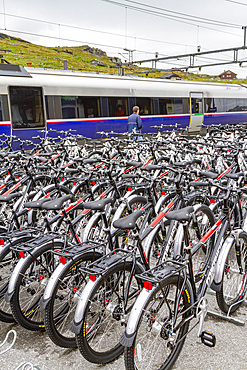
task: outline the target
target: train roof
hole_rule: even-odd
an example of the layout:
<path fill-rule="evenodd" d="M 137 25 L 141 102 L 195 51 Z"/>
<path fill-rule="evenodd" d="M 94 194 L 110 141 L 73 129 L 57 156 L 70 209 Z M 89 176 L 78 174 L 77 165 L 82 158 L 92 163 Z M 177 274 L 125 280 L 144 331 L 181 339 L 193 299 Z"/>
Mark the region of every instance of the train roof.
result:
<path fill-rule="evenodd" d="M 81 96 L 107 96 L 130 97 L 189 97 L 191 92 L 199 92 L 204 93 L 204 97 L 239 98 L 247 98 L 247 85 L 209 82 L 203 82 L 183 80 L 175 80 L 175 81 L 152 78 L 132 76 L 123 76 L 66 70 L 57 70 L 28 67 L 24 69 L 30 77 L 26 76 L 25 77 L 13 75 L 2 75 L 0 79 L 0 94 L 8 94 L 8 86 L 42 86 L 44 90 L 44 95 Z"/>

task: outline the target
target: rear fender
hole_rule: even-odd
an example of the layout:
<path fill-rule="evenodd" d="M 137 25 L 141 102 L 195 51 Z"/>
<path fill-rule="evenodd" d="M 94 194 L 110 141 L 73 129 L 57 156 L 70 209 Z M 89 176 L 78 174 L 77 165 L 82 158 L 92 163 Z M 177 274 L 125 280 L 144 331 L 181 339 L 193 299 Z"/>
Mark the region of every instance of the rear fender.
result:
<path fill-rule="evenodd" d="M 74 318 L 72 322 L 71 321 L 70 330 L 75 334 L 79 334 L 81 330 L 84 313 L 87 306 L 88 300 L 92 292 L 92 291 L 97 283 L 98 278 L 94 281 L 89 280 L 82 293 L 78 302 L 76 309 Z"/>
<path fill-rule="evenodd" d="M 15 285 L 16 281 L 18 278 L 21 270 L 26 260 L 25 258 L 21 258 L 18 262 L 14 269 L 14 270 L 9 281 L 8 288 L 8 289 L 5 296 L 5 301 L 9 303 L 14 293 L 15 289 Z"/>
<path fill-rule="evenodd" d="M 56 268 L 49 279 L 47 284 L 43 295 L 40 300 L 39 304 L 41 309 L 44 310 L 52 297 L 57 285 L 58 280 L 61 279 L 61 274 L 62 276 L 65 271 L 67 271 L 72 268 L 81 261 L 78 258 L 78 256 L 83 260 L 83 253 L 80 253 L 77 257 L 78 260 L 75 262 L 74 259 L 64 264 L 60 263 Z M 102 253 L 94 252 L 96 260 L 101 257 L 102 257 Z M 86 255 L 89 252 L 88 249 L 85 252 Z"/>
<path fill-rule="evenodd" d="M 121 344 L 126 347 L 131 347 L 135 339 L 136 333 L 138 327 L 139 321 L 145 306 L 155 287 L 153 287 L 152 290 L 148 290 L 144 289 L 142 291 L 138 297 L 132 309 L 130 314 L 125 332 L 120 339 L 120 344 Z"/>
<path fill-rule="evenodd" d="M 10 302 L 11 299 L 14 293 L 15 289 L 16 282 L 20 275 L 20 272 L 27 259 L 31 258 L 32 259 L 35 254 L 35 252 L 42 248 L 43 244 L 42 244 L 33 249 L 32 251 L 32 255 L 28 254 L 28 256 L 24 258 L 20 258 L 20 259 L 14 269 L 8 284 L 8 289 L 6 293 L 5 298 L 6 302 Z M 57 243 L 61 243 L 61 240 L 56 240 L 52 241 L 52 244 Z"/>
<path fill-rule="evenodd" d="M 45 291 L 43 295 L 40 300 L 39 304 L 41 309 L 44 310 L 46 307 L 52 296 L 53 291 L 57 281 L 63 272 L 67 267 L 67 265 L 65 264 L 60 263 L 55 270 L 51 276 L 46 286 Z"/>

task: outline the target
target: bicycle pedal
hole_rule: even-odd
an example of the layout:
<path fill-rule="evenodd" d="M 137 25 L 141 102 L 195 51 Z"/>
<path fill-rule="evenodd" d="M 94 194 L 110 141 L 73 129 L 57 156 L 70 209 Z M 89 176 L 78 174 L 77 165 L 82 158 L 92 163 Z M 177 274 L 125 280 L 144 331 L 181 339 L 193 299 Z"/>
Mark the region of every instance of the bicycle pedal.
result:
<path fill-rule="evenodd" d="M 216 343 L 216 339 L 215 335 L 207 331 L 203 331 L 201 334 L 201 340 L 203 344 L 209 347 L 215 347 Z"/>

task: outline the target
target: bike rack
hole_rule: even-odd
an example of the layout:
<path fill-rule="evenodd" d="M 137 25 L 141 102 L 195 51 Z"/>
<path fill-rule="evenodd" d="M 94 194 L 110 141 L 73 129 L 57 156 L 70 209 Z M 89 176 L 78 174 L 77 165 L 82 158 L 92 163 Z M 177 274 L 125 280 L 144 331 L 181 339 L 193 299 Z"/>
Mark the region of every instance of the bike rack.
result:
<path fill-rule="evenodd" d="M 12 342 L 7 349 L 4 350 L 0 352 L 0 356 L 1 355 L 7 352 L 12 348 L 15 343 L 17 335 L 16 331 L 14 330 L 10 330 L 6 335 L 5 339 L 4 340 L 0 345 L 0 349 L 1 348 L 4 346 L 8 339 L 11 333 L 12 335 L 13 333 L 13 338 Z"/>
<path fill-rule="evenodd" d="M 244 305 L 247 305 L 247 301 L 245 297 L 242 300 L 235 303 L 230 306 L 227 314 L 226 314 L 221 311 L 220 312 L 220 313 L 213 311 L 208 310 L 207 313 L 212 316 L 215 317 L 219 318 L 226 321 L 231 322 L 236 325 L 245 326 L 245 322 L 231 316 L 230 315 L 232 307 L 233 307 L 238 304 L 241 303 Z M 215 295 L 215 292 L 211 289 L 208 289 L 207 294 L 216 296 Z"/>
<path fill-rule="evenodd" d="M 1 344 L 0 342 L 0 348 L 2 348 L 4 346 L 8 339 L 11 333 L 12 335 L 13 333 L 13 339 L 11 344 L 4 350 L 0 352 L 0 356 L 1 355 L 9 351 L 14 345 L 16 341 L 17 335 L 16 331 L 14 330 L 9 330 L 5 338 Z M 27 362 L 23 362 L 14 370 L 41 370 L 38 366 L 31 364 L 33 363 Z"/>

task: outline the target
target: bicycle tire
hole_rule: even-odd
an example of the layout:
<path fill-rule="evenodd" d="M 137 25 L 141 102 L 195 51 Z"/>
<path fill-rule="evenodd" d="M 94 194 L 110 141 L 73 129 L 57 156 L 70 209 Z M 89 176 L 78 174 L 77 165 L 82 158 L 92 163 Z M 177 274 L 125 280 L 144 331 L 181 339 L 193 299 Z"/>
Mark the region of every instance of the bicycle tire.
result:
<path fill-rule="evenodd" d="M 19 275 L 15 283 L 14 291 L 10 301 L 11 310 L 14 318 L 22 327 L 32 331 L 44 331 L 45 327 L 43 318 L 43 314 L 39 306 L 39 301 L 43 294 L 48 279 L 51 275 L 56 265 L 55 256 L 50 250 L 54 248 L 63 248 L 63 242 L 57 242 L 55 246 L 52 242 L 48 242 L 41 246 L 34 251 L 26 259 L 19 273 Z"/>
<path fill-rule="evenodd" d="M 137 331 L 133 345 L 125 348 L 124 355 L 125 365 L 127 370 L 169 369 L 173 366 L 183 347 L 189 328 L 189 321 L 185 322 L 179 329 L 178 334 L 174 336 L 172 330 L 173 316 L 169 319 L 169 308 L 165 311 L 166 305 L 163 293 L 165 292 L 167 303 L 170 299 L 170 309 L 174 298 L 173 292 L 177 287 L 181 288 L 182 280 L 177 276 L 169 277 L 158 285 L 151 294 L 138 321 Z M 182 320 L 190 316 L 191 313 L 189 309 L 192 303 L 192 299 L 193 295 L 190 283 L 187 281 L 180 301 L 178 318 Z M 169 337 L 173 337 L 173 341 L 169 341 Z M 187 312 L 182 314 L 183 310 Z M 164 301 L 161 306 L 162 299 Z M 167 351 L 171 353 L 166 354 Z"/>
<path fill-rule="evenodd" d="M 230 249 L 226 260 L 222 278 L 221 290 L 216 292 L 216 297 L 219 308 L 224 312 L 228 314 L 234 312 L 238 309 L 242 302 L 246 292 L 247 288 L 247 277 L 246 273 L 247 267 L 247 235 L 244 231 L 239 234 L 239 247 L 235 240 Z"/>
<path fill-rule="evenodd" d="M 66 268 L 60 276 L 57 279 L 56 285 L 54 285 L 51 298 L 45 308 L 44 319 L 46 331 L 51 340 L 57 345 L 64 348 L 76 348 L 77 346 L 75 336 L 69 329 L 80 293 L 86 285 L 82 282 L 86 283 L 85 274 L 79 270 L 83 262 L 92 262 L 103 255 L 93 252 L 89 252 L 83 255 L 78 255 L 66 264 Z M 78 277 L 78 273 L 84 276 L 82 277 Z M 63 302 L 65 298 L 65 303 Z"/>
<path fill-rule="evenodd" d="M 133 262 L 124 261 L 110 268 L 104 276 L 100 278 L 89 296 L 86 308 L 83 316 L 81 332 L 76 335 L 77 345 L 83 357 L 91 363 L 104 364 L 111 362 L 120 356 L 123 352 L 124 348 L 119 342 L 123 329 L 123 323 L 120 318 L 123 317 L 125 322 L 137 295 L 141 289 L 141 285 L 140 281 L 132 276 L 131 285 L 129 292 L 130 296 L 128 302 L 129 307 L 128 314 L 121 307 L 120 295 L 124 293 L 121 290 L 124 286 L 126 274 L 132 274 Z M 141 272 L 137 266 L 136 273 Z M 104 314 L 107 318 L 107 321 L 104 317 Z M 117 289 L 119 296 L 116 294 Z"/>

